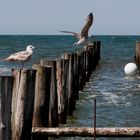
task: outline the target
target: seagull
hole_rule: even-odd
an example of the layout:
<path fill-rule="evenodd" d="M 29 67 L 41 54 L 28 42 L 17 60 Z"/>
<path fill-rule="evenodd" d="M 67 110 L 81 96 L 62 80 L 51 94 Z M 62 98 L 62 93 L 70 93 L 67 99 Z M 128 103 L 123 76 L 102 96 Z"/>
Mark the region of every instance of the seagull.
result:
<path fill-rule="evenodd" d="M 29 45 L 27 46 L 25 51 L 21 51 L 14 54 L 12 54 L 8 57 L 1 60 L 4 61 L 9 61 L 7 62 L 16 61 L 21 62 L 22 66 L 22 70 L 24 66 L 24 63 L 30 60 L 32 56 L 33 52 L 33 48 L 34 49 L 36 48 L 32 45 Z"/>
<path fill-rule="evenodd" d="M 60 31 L 60 32 L 73 34 L 78 40 L 79 41 L 73 44 L 75 45 L 79 45 L 87 43 L 88 37 L 89 37 L 88 34 L 89 29 L 91 26 L 93 22 L 93 15 L 91 12 L 88 16 L 87 20 L 86 18 L 87 21 L 83 28 L 82 27 L 81 33 L 79 33 L 68 31 Z"/>

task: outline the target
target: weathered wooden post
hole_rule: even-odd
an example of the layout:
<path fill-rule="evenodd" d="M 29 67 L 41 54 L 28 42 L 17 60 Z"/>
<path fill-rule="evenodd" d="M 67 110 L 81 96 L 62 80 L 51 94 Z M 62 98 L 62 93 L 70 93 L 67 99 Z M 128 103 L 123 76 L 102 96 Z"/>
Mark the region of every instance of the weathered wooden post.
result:
<path fill-rule="evenodd" d="M 34 106 L 33 117 L 33 121 L 32 126 L 35 127 L 46 127 L 48 126 L 49 112 L 49 108 L 50 94 L 50 90 L 51 74 L 51 67 L 44 67 L 39 65 L 35 65 L 34 63 L 33 68 L 37 70 L 36 74 L 35 91 Z M 45 136 L 38 137 L 36 136 L 32 136 L 32 140 L 37 140 L 41 139 L 41 140 L 45 139 L 45 140 L 47 139 L 43 137 Z"/>
<path fill-rule="evenodd" d="M 89 49 L 89 53 L 88 64 L 88 68 L 89 70 L 88 75 L 90 78 L 92 71 L 92 64 L 93 66 L 92 62 L 93 64 L 92 60 L 93 48 L 93 46 L 89 46 L 88 49 Z"/>
<path fill-rule="evenodd" d="M 95 54 L 95 60 L 97 66 L 99 64 L 100 56 L 100 48 L 101 42 L 99 41 L 94 41 L 94 47 L 95 51 L 94 49 L 95 53 L 94 56 Z"/>
<path fill-rule="evenodd" d="M 40 60 L 40 64 L 43 66 L 51 66 L 52 68 L 51 72 L 51 76 L 50 91 L 50 96 L 49 111 L 49 121 L 48 126 L 51 127 L 57 127 L 59 125 L 58 116 L 58 104 L 57 89 L 56 74 L 56 61 L 54 60 Z"/>
<path fill-rule="evenodd" d="M 139 70 L 140 70 L 140 41 L 136 41 L 136 46 L 135 59 L 137 65 Z"/>
<path fill-rule="evenodd" d="M 78 84 L 79 90 L 82 90 L 83 89 L 82 76 L 82 52 L 78 51 L 77 54 L 78 59 L 77 57 L 78 61 L 78 77 L 79 77 L 78 81 L 79 85 Z"/>
<path fill-rule="evenodd" d="M 69 59 L 69 81 L 68 90 L 69 88 L 68 100 L 69 104 L 68 102 L 68 114 L 71 115 L 72 115 L 75 108 L 76 102 L 74 94 L 74 90 L 73 86 L 74 82 L 74 54 L 70 54 Z"/>
<path fill-rule="evenodd" d="M 86 81 L 88 81 L 91 73 L 90 70 L 90 51 L 88 47 L 87 47 L 85 51 L 86 51 Z"/>
<path fill-rule="evenodd" d="M 66 136 L 70 137 L 69 136 L 73 137 L 76 136 L 89 137 L 93 137 L 95 134 L 95 132 L 94 127 L 65 127 L 49 128 L 35 128 L 34 126 L 32 133 L 32 134 L 48 136 L 48 135 L 51 136 Z M 124 137 L 128 138 L 129 137 L 140 137 L 140 127 L 116 127 L 112 128 L 110 127 L 108 128 L 96 128 L 96 133 L 96 137 L 115 137 L 113 138 L 117 137 L 119 138 Z"/>
<path fill-rule="evenodd" d="M 82 90 L 84 85 L 86 81 L 86 51 L 84 50 L 83 49 L 80 53 L 80 70 L 79 81 L 80 79 L 79 83 L 80 85 L 79 84 L 79 89 Z"/>
<path fill-rule="evenodd" d="M 59 123 L 61 123 L 65 124 L 67 120 L 67 114 L 68 98 L 68 90 L 67 88 L 68 76 L 67 74 L 69 66 L 69 61 L 66 59 L 60 59 L 56 61 L 56 65 L 57 71 L 56 69 L 57 82 L 57 86 L 58 102 L 58 109 L 59 119 Z"/>
<path fill-rule="evenodd" d="M 74 80 L 73 84 L 74 92 L 75 100 L 78 100 L 79 98 L 79 64 L 78 53 L 74 53 Z"/>
<path fill-rule="evenodd" d="M 50 94 L 50 90 L 51 74 L 51 67 L 45 67 L 38 65 L 33 65 L 33 69 L 36 69 L 37 70 L 36 74 L 35 91 L 34 108 L 33 118 L 33 122 L 32 126 L 42 126 L 47 127 L 48 125 L 49 106 Z"/>
<path fill-rule="evenodd" d="M 101 41 L 97 41 L 97 63 L 95 64 L 99 65 L 100 55 L 101 43 Z"/>
<path fill-rule="evenodd" d="M 95 51 L 97 51 L 96 47 L 97 49 L 97 44 L 94 40 L 93 44 L 93 48 L 92 57 L 92 70 L 94 71 L 96 69 L 97 59 L 97 52 Z"/>
<path fill-rule="evenodd" d="M 34 99 L 35 81 L 35 77 L 36 71 L 34 70 L 26 70 L 22 69 L 24 70 L 13 70 L 13 75 L 14 79 L 13 83 L 12 102 L 12 106 L 11 113 L 12 111 L 11 124 L 11 139 L 14 140 L 30 140 L 31 138 L 32 120 L 33 113 Z"/>
<path fill-rule="evenodd" d="M 67 85 L 68 91 L 68 115 L 72 115 L 73 113 L 73 111 L 75 108 L 76 101 L 74 95 L 74 90 L 73 86 L 74 78 L 74 54 L 66 54 L 68 53 L 62 55 L 63 60 L 64 59 L 68 59 L 69 61 L 69 65 L 68 76 L 68 80 L 67 84 L 69 85 Z"/>
<path fill-rule="evenodd" d="M 11 138 L 11 108 L 12 92 L 13 84 L 13 80 L 12 76 L 1 76 L 0 79 L 0 87 L 1 85 L 0 90 L 1 99 L 0 106 L 1 106 L 0 111 L 0 115 L 1 115 L 0 117 L 1 118 L 0 125 L 0 140 L 10 140 Z"/>
<path fill-rule="evenodd" d="M 91 56 L 90 61 L 91 63 L 90 68 L 91 66 L 91 71 L 94 71 L 96 67 L 95 64 L 94 53 L 95 53 L 94 49 L 94 45 L 90 46 L 90 52 Z"/>

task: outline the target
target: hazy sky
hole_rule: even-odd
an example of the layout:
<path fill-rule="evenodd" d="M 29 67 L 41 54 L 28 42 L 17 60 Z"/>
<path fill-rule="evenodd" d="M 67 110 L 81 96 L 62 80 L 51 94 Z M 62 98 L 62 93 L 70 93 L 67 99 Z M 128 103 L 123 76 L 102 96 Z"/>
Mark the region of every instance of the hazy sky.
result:
<path fill-rule="evenodd" d="M 114 34 L 133 35 L 140 35 L 140 0 L 0 0 L 0 34 L 58 34 L 62 34 L 57 31 L 62 30 L 67 30 L 79 32 L 85 23 L 85 19 L 90 12 L 93 12 L 94 17 L 94 21 L 92 26 L 90 30 L 90 34 L 103 35 L 101 34 L 110 35 Z"/>

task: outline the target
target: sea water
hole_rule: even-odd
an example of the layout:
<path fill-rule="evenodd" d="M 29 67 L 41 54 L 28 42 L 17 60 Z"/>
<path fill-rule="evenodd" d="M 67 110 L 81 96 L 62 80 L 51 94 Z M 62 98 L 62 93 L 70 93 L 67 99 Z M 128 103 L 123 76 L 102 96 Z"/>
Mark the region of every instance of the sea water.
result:
<path fill-rule="evenodd" d="M 134 62 L 135 48 L 137 40 L 140 40 L 140 36 L 92 36 L 92 40 L 101 40 L 101 57 L 100 64 L 92 74 L 90 80 L 86 84 L 82 92 L 80 92 L 80 99 L 77 101 L 76 108 L 73 115 L 68 121 L 67 126 L 73 126 L 78 127 L 82 126 L 87 127 L 91 127 L 94 125 L 93 114 L 94 116 L 93 107 L 93 102 L 95 95 L 97 102 L 97 127 L 139 127 L 140 125 L 140 78 L 138 75 L 131 77 L 126 76 L 123 69 L 126 64 L 130 62 Z M 43 36 L 6 36 L 0 36 L 0 57 L 2 58 L 6 57 L 12 53 L 25 49 L 28 44 L 32 44 L 36 47 L 31 61 L 26 64 L 25 67 L 31 67 L 33 63 L 36 63 L 40 61 L 40 59 L 53 59 L 61 57 L 62 53 L 74 52 L 82 48 L 84 46 L 72 46 L 76 40 L 73 36 L 51 36 L 47 35 Z M 0 62 L 0 74 L 3 75 L 9 74 L 12 68 L 19 68 L 21 67 L 20 63 Z M 70 137 L 68 138 L 58 138 L 61 139 L 70 140 L 74 139 L 81 140 L 91 139 L 93 138 Z M 121 138 L 98 138 L 96 139 L 103 140 L 120 140 Z M 123 138 L 121 139 L 130 140 L 137 140 L 140 138 Z"/>

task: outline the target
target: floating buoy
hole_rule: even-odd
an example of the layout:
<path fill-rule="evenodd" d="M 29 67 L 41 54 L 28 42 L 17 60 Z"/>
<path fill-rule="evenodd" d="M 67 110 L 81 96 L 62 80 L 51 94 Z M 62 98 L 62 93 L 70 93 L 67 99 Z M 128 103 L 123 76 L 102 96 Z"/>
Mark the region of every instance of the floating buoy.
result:
<path fill-rule="evenodd" d="M 137 74 L 138 69 L 136 64 L 134 63 L 129 63 L 125 65 L 124 70 L 125 74 L 129 76 L 133 76 Z"/>

